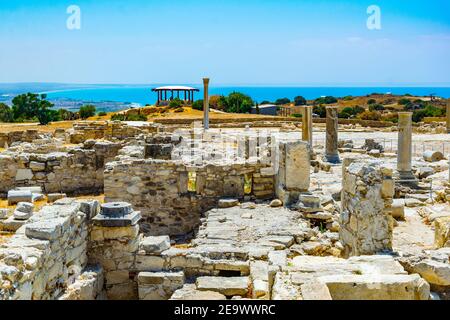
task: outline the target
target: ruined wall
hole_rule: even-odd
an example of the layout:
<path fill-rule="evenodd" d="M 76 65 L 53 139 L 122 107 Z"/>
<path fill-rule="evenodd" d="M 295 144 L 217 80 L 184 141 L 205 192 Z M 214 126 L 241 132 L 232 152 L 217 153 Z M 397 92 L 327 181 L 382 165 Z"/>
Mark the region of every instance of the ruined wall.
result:
<path fill-rule="evenodd" d="M 56 299 L 62 295 L 65 291 L 80 275 L 87 263 L 87 257 L 86 253 L 88 232 L 88 220 L 98 209 L 98 202 L 78 202 L 68 199 L 58 201 L 55 205 L 42 208 L 39 213 L 32 216 L 16 233 L 9 241 L 0 245 L 0 300 L 34 299 L 38 300 Z"/>
<path fill-rule="evenodd" d="M 75 148 L 66 152 L 50 152 L 45 154 L 37 153 L 7 152 L 0 154 L 0 194 L 5 194 L 10 190 L 22 186 L 41 186 L 46 193 L 56 193 L 61 192 L 71 194 L 86 194 L 99 192 L 103 190 L 103 179 L 104 163 L 111 160 L 117 155 L 120 145 L 107 142 L 97 142 L 88 149 Z"/>
<path fill-rule="evenodd" d="M 44 136 L 48 136 L 51 134 L 46 134 L 38 132 L 38 130 L 34 130 L 28 129 L 30 130 L 18 131 L 8 132 L 4 132 L 0 133 L 0 148 L 4 148 L 6 145 L 10 146 L 14 143 L 17 142 L 31 142 L 36 139 L 38 139 Z"/>
<path fill-rule="evenodd" d="M 274 179 L 273 172 L 264 173 L 264 166 L 257 164 L 237 164 L 226 166 L 207 165 L 199 167 L 189 167 L 179 162 L 150 159 L 140 159 L 138 160 L 126 160 L 106 164 L 104 176 L 105 188 L 105 202 L 124 201 L 131 203 L 136 210 L 142 213 L 141 229 L 145 232 L 154 235 L 161 235 L 165 234 L 176 235 L 186 234 L 199 224 L 201 213 L 216 206 L 219 198 L 224 197 L 233 197 L 242 198 L 246 195 L 253 196 L 257 198 L 271 198 L 274 194 Z M 244 186 L 245 180 L 250 181 L 251 191 L 245 190 Z"/>
<path fill-rule="evenodd" d="M 369 255 L 392 249 L 393 227 L 393 219 L 391 215 L 391 211 L 392 199 L 394 195 L 394 182 L 392 178 L 392 170 L 381 166 L 381 162 L 355 162 L 353 159 L 353 163 L 349 164 L 350 161 L 345 161 L 343 167 L 343 179 L 341 219 L 340 235 L 340 239 L 344 247 L 344 256 Z"/>
<path fill-rule="evenodd" d="M 73 125 L 73 129 L 69 130 L 69 136 L 68 140 L 72 143 L 76 144 L 85 142 L 86 140 L 95 139 L 119 139 L 121 140 L 136 136 L 142 133 L 154 133 L 158 131 L 159 125 L 153 124 L 148 124 L 139 127 L 131 126 L 123 122 L 117 121 L 98 121 L 94 122 L 78 122 Z"/>

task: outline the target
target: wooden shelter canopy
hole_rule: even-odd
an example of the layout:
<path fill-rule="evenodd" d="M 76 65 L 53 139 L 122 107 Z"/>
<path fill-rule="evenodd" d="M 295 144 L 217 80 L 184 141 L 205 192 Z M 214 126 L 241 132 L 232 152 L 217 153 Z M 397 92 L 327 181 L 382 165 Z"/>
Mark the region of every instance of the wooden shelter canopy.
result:
<path fill-rule="evenodd" d="M 170 101 L 174 99 L 174 98 L 180 98 L 180 92 L 184 93 L 184 99 L 181 99 L 191 104 L 194 100 L 194 92 L 199 92 L 200 90 L 192 87 L 184 86 L 161 86 L 163 87 L 159 87 L 152 89 L 153 92 L 157 92 L 158 97 L 157 101 L 157 105 L 164 101 Z M 168 92 L 170 93 L 168 96 Z M 176 93 L 176 97 L 175 96 Z"/>

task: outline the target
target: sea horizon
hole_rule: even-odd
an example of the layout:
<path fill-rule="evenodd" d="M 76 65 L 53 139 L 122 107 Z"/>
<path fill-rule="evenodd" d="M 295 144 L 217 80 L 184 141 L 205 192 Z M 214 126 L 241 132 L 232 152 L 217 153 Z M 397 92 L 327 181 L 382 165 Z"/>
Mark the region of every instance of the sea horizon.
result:
<path fill-rule="evenodd" d="M 16 85 L 12 84 L 0 84 L 0 96 L 5 100 L 9 100 L 15 95 L 27 92 L 46 94 L 49 100 L 58 102 L 65 101 L 101 103 L 100 111 L 117 111 L 131 106 L 135 107 L 154 104 L 157 99 L 156 93 L 150 89 L 160 86 L 171 85 L 164 83 L 140 85 L 141 84 L 83 84 L 43 83 L 22 83 Z M 280 98 L 287 98 L 292 101 L 295 96 L 304 96 L 308 101 L 325 96 L 343 97 L 348 96 L 364 96 L 374 93 L 399 95 L 428 96 L 432 94 L 438 97 L 450 98 L 450 86 L 373 86 L 320 86 L 270 85 L 215 85 L 209 87 L 209 95 L 227 95 L 232 92 L 241 92 L 250 96 L 256 104 L 266 101 L 273 102 Z M 199 84 L 183 84 L 199 89 L 195 94 L 195 100 L 203 98 L 203 87 Z M 68 107 L 65 103 L 57 103 L 55 108 L 67 108 L 73 110 L 79 108 L 78 103 Z M 106 103 L 111 101 L 111 106 Z M 181 92 L 179 98 L 183 98 Z"/>

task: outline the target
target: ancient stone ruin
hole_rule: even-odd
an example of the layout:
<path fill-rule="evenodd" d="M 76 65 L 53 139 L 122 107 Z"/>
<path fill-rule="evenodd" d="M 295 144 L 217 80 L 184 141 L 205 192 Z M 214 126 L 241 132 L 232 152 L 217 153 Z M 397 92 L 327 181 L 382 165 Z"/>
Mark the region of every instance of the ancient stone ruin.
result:
<path fill-rule="evenodd" d="M 312 123 L 312 107 L 305 107 L 302 129 L 291 123 L 267 122 L 263 125 L 240 123 L 231 125 L 211 123 L 206 112 L 203 123 L 185 126 L 177 124 L 133 124 L 118 122 L 79 122 L 68 130 L 56 130 L 53 134 L 34 131 L 16 132 L 0 136 L 0 143 L 4 148 L 0 155 L 0 300 L 134 300 L 250 299 L 315 300 L 374 299 L 399 300 L 448 299 L 450 291 L 450 191 L 449 160 L 442 151 L 434 149 L 418 151 L 413 143 L 422 136 L 412 131 L 409 113 L 400 115 L 398 131 L 339 125 L 335 107 L 327 108 L 327 124 Z M 395 138 L 393 147 L 378 138 Z"/>

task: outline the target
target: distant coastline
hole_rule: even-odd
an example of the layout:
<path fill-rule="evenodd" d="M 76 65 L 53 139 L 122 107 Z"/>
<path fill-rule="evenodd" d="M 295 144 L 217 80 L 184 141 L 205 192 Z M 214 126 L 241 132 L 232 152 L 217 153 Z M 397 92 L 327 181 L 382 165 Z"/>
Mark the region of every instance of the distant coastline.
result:
<path fill-rule="evenodd" d="M 97 110 L 111 112 L 142 106 L 156 103 L 156 94 L 151 92 L 151 88 L 162 84 L 136 85 L 75 85 L 53 84 L 21 84 L 14 87 L 14 84 L 0 84 L 0 102 L 8 103 L 15 95 L 26 92 L 32 92 L 45 93 L 50 101 L 55 104 L 55 108 L 64 108 L 70 110 L 77 110 L 82 104 L 91 103 L 97 105 Z M 333 87 L 283 86 L 211 86 L 209 95 L 227 95 L 235 90 L 249 95 L 255 102 L 272 101 L 281 98 L 288 98 L 292 100 L 295 96 L 301 95 L 309 100 L 325 96 L 343 97 L 348 96 L 363 96 L 373 93 L 401 95 L 410 94 L 416 96 L 427 96 L 431 94 L 444 98 L 450 98 L 450 87 L 398 87 L 394 86 L 366 87 L 349 87 L 337 86 Z M 201 99 L 203 95 L 201 85 L 192 85 L 199 88 L 200 92 L 196 94 L 195 99 Z"/>

